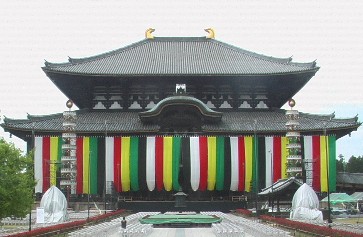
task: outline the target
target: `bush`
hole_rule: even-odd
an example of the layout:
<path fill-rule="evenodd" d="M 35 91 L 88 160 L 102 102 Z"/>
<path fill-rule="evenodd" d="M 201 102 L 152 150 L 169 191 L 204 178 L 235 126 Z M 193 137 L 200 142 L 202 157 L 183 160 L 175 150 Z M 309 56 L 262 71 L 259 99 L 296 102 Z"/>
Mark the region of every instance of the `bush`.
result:
<path fill-rule="evenodd" d="M 252 211 L 245 209 L 236 209 L 236 212 L 245 216 L 252 216 L 253 212 L 252 214 Z"/>
<path fill-rule="evenodd" d="M 117 211 L 104 214 L 92 217 L 87 220 L 81 220 L 63 223 L 46 227 L 38 228 L 30 231 L 9 235 L 11 237 L 24 237 L 45 236 L 53 236 L 56 232 L 57 234 L 64 233 L 74 230 L 73 229 L 81 228 L 88 223 L 94 223 L 107 220 L 108 219 L 119 215 L 125 211 L 123 210 L 117 210 Z"/>
<path fill-rule="evenodd" d="M 295 229 L 311 233 L 325 236 L 338 237 L 344 237 L 348 236 L 355 237 L 362 237 L 363 235 L 346 231 L 341 230 L 333 229 L 327 226 L 321 226 L 308 223 L 305 223 L 291 220 L 283 218 L 279 218 L 266 215 L 261 215 L 260 218 L 261 219 L 265 221 L 275 223 L 286 227 L 291 229 Z"/>

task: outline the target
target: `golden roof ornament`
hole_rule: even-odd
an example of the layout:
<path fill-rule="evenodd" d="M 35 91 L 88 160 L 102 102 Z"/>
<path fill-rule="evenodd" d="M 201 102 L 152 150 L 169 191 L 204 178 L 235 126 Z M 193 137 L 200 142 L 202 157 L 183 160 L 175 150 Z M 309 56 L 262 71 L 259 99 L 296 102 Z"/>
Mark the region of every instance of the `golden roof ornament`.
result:
<path fill-rule="evenodd" d="M 204 30 L 210 34 L 205 38 L 214 39 L 215 39 L 215 32 L 213 28 L 208 28 Z"/>
<path fill-rule="evenodd" d="M 154 36 L 151 34 L 156 30 L 152 28 L 148 28 L 145 33 L 145 37 L 148 39 L 154 39 Z"/>

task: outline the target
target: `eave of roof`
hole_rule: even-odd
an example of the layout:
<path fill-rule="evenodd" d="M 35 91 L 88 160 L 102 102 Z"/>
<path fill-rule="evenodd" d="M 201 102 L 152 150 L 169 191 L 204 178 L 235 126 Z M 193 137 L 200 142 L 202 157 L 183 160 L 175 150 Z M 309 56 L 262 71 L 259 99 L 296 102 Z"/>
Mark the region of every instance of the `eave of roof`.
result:
<path fill-rule="evenodd" d="M 285 122 L 286 124 L 285 110 L 279 109 L 274 110 L 248 110 L 236 112 L 229 112 L 225 111 L 220 122 L 203 124 L 201 134 L 222 134 L 226 135 L 239 134 L 255 134 L 268 135 L 282 135 L 286 133 Z M 112 111 L 100 110 L 77 110 L 77 120 L 76 133 L 81 134 L 104 134 L 106 130 L 110 134 L 132 134 L 139 135 L 158 134 L 160 126 L 156 124 L 144 123 L 139 119 L 139 112 Z M 63 116 L 60 112 L 59 114 L 40 116 L 28 116 L 28 119 L 13 119 L 5 118 L 1 126 L 7 131 L 23 139 L 28 134 L 33 130 L 38 134 L 60 134 L 63 130 Z M 326 128 L 327 134 L 337 134 L 337 138 L 356 130 L 361 124 L 356 117 L 348 119 L 339 119 L 324 115 L 316 115 L 300 113 L 300 130 L 302 134 L 309 135 L 316 133 L 319 134 Z"/>
<path fill-rule="evenodd" d="M 69 58 L 69 62 L 63 63 L 53 63 L 45 62 L 45 67 L 42 68 L 46 72 L 67 74 L 109 76 L 121 76 L 182 75 L 250 75 L 291 74 L 311 72 L 315 72 L 320 68 L 316 66 L 315 61 L 308 63 L 300 63 L 292 62 L 292 58 L 281 58 L 271 57 L 255 53 L 212 39 L 208 39 L 205 37 L 156 37 L 153 39 L 145 39 L 125 47 L 116 50 L 86 58 Z"/>

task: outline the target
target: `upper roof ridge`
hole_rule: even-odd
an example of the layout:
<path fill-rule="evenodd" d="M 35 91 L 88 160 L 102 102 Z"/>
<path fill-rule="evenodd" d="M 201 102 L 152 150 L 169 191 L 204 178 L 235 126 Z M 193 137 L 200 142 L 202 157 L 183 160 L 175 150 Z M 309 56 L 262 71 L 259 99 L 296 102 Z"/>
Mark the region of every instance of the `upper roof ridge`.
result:
<path fill-rule="evenodd" d="M 68 62 L 58 63 L 53 63 L 45 61 L 45 68 L 52 69 L 50 68 L 65 67 L 83 63 L 99 60 L 122 53 L 136 48 L 145 44 L 149 44 L 167 42 L 186 43 L 191 42 L 201 42 L 210 43 L 223 48 L 239 53 L 247 55 L 251 57 L 270 62 L 279 64 L 288 65 L 304 68 L 306 68 L 301 70 L 312 69 L 316 69 L 316 61 L 305 63 L 292 62 L 292 57 L 282 58 L 270 56 L 254 52 L 233 45 L 214 39 L 203 36 L 201 37 L 155 37 L 151 39 L 144 39 L 136 42 L 117 49 L 102 53 L 87 57 L 79 58 L 68 57 Z M 192 43 L 189 47 L 192 49 L 197 46 Z M 157 47 L 155 46 L 148 46 L 151 47 Z M 215 46 L 215 50 L 217 49 Z"/>

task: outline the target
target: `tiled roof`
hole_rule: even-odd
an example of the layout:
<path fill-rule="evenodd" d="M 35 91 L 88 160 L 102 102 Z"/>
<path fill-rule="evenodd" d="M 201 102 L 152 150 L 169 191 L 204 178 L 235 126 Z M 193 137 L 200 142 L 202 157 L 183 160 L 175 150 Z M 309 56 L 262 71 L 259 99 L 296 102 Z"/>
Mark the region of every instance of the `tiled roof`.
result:
<path fill-rule="evenodd" d="M 276 182 L 270 186 L 265 188 L 259 193 L 257 194 L 262 195 L 268 195 L 272 193 L 276 193 L 284 190 L 285 189 L 289 186 L 294 184 L 299 187 L 304 184 L 303 183 L 303 182 L 298 179 L 295 178 L 295 177 L 291 177 L 287 179 L 281 179 Z"/>
<path fill-rule="evenodd" d="M 337 183 L 348 185 L 363 185 L 363 173 L 354 173 L 342 172 L 338 172 L 337 175 Z"/>
<path fill-rule="evenodd" d="M 246 134 L 256 132 L 262 134 L 268 134 L 285 133 L 286 129 L 285 125 L 286 121 L 285 114 L 285 110 L 279 109 L 275 110 L 254 110 L 235 112 L 223 112 L 222 119 L 220 122 L 205 124 L 202 127 L 202 132 L 209 134 Z M 105 121 L 107 121 L 107 131 L 110 133 L 126 133 L 143 134 L 152 133 L 157 134 L 159 128 L 158 124 L 142 123 L 139 117 L 139 112 L 110 111 L 100 110 L 77 110 L 76 133 L 104 133 L 106 129 Z M 59 133 L 63 131 L 62 122 L 63 124 L 63 116 L 60 112 L 59 114 L 40 116 L 28 116 L 28 119 L 23 120 L 6 118 L 1 126 L 7 131 L 14 133 L 21 131 L 29 133 L 34 127 L 35 131 L 43 133 Z M 346 119 L 336 119 L 331 116 L 300 113 L 300 131 L 307 133 L 322 131 L 324 127 L 331 132 L 344 130 L 343 135 L 348 133 L 357 129 L 360 125 L 356 118 Z M 254 126 L 256 119 L 256 129 Z"/>
<path fill-rule="evenodd" d="M 314 62 L 308 63 L 297 63 L 291 62 L 292 58 L 275 58 L 251 52 L 216 40 L 203 37 L 156 37 L 153 39 L 145 39 L 128 46 L 106 53 L 86 58 L 77 59 L 73 58 L 69 58 L 69 62 L 65 63 L 45 63 L 44 71 L 73 74 L 118 76 L 119 75 L 129 76 L 146 75 L 251 75 L 284 74 L 299 73 L 309 71 L 316 71 L 319 69 Z"/>
<path fill-rule="evenodd" d="M 277 131 L 282 132 L 286 130 L 285 122 L 286 124 L 285 110 L 278 109 L 276 110 L 267 110 L 257 111 L 259 110 L 244 112 L 232 112 L 224 113 L 222 117 L 222 124 L 208 124 L 203 126 L 206 130 L 217 131 L 240 131 L 249 132 L 254 130 L 254 120 L 257 120 L 257 131 L 275 132 Z M 328 130 L 333 130 L 359 125 L 361 124 L 357 122 L 357 117 L 346 119 L 336 119 L 333 114 L 331 115 L 321 115 L 304 113 L 300 113 L 298 122 L 300 123 L 299 130 L 302 131 L 320 131 L 325 128 Z"/>

